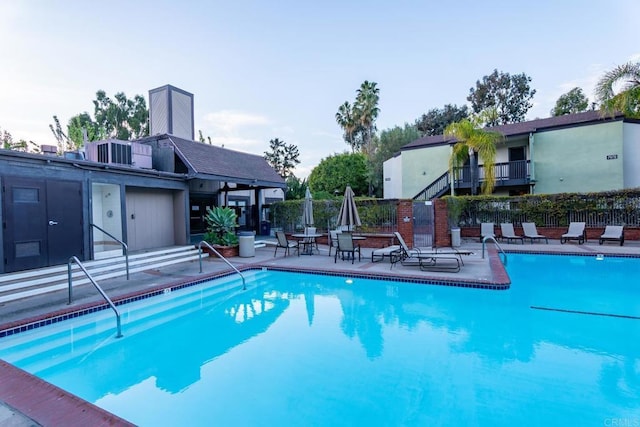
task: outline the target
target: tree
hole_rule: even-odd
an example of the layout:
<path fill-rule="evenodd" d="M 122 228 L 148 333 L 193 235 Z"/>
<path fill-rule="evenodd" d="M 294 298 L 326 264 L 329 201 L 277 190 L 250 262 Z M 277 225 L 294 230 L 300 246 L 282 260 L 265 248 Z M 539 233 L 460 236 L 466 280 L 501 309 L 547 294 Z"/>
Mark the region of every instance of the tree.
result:
<path fill-rule="evenodd" d="M 101 131 L 98 125 L 92 119 L 88 112 L 84 112 L 75 116 L 74 116 L 69 120 L 67 128 L 68 140 L 77 148 L 78 148 L 84 145 L 85 133 L 88 141 L 93 141 L 103 139 L 106 137 Z M 54 121 L 56 121 L 56 128 L 58 125 L 57 119 L 54 115 Z M 57 131 L 53 132 L 55 136 Z"/>
<path fill-rule="evenodd" d="M 587 111 L 589 104 L 589 100 L 584 94 L 581 88 L 575 87 L 566 93 L 560 96 L 556 102 L 555 106 L 550 113 L 553 116 L 559 116 L 567 114 L 572 114 Z"/>
<path fill-rule="evenodd" d="M 24 152 L 28 152 L 30 151 L 35 152 L 39 151 L 37 144 L 30 140 L 28 141 L 22 139 L 15 141 L 12 135 L 9 131 L 0 129 L 0 148 L 7 150 L 11 150 Z"/>
<path fill-rule="evenodd" d="M 285 194 L 285 199 L 290 200 L 303 199 L 305 196 L 307 185 L 307 180 L 305 179 L 301 180 L 292 174 L 286 179 L 287 188 Z"/>
<path fill-rule="evenodd" d="M 94 112 L 95 121 L 100 129 L 107 138 L 115 138 L 123 140 L 136 139 L 148 135 L 149 128 L 148 123 L 148 118 L 149 114 L 144 97 L 140 95 L 135 95 L 133 99 L 127 99 L 126 95 L 122 92 L 116 93 L 114 97 L 116 102 L 109 98 L 103 90 L 99 90 L 96 94 L 96 100 L 93 101 L 95 107 Z"/>
<path fill-rule="evenodd" d="M 471 176 L 471 187 L 472 195 L 476 195 L 477 181 L 478 177 L 477 172 L 477 160 L 478 156 L 483 162 L 484 174 L 484 180 L 482 186 L 482 194 L 492 194 L 495 183 L 495 174 L 494 170 L 496 151 L 496 143 L 504 137 L 499 133 L 481 128 L 482 125 L 491 119 L 492 113 L 482 112 L 470 118 L 466 118 L 458 122 L 450 124 L 446 129 L 444 135 L 448 137 L 454 137 L 457 141 L 453 147 L 453 151 L 449 161 L 450 173 L 453 173 L 454 169 L 463 166 L 469 159 Z"/>
<path fill-rule="evenodd" d="M 347 101 L 340 106 L 335 119 L 344 131 L 345 140 L 352 148 L 352 152 L 359 150 L 365 153 L 369 162 L 369 176 L 373 176 L 373 166 L 371 163 L 373 155 L 372 141 L 376 130 L 375 122 L 378 116 L 380 110 L 378 106 L 379 100 L 379 89 L 376 82 L 370 82 L 365 80 L 356 92 L 356 98 L 352 107 Z M 368 194 L 372 196 L 373 188 L 372 183 L 370 181 Z"/>
<path fill-rule="evenodd" d="M 149 131 L 148 120 L 149 114 L 144 97 L 136 94 L 133 99 L 128 99 L 124 93 L 120 92 L 114 96 L 115 102 L 101 89 L 96 94 L 96 98 L 93 102 L 94 106 L 94 118 L 87 112 L 80 113 L 72 117 L 67 124 L 67 133 L 63 131 L 57 116 L 53 115 L 54 123 L 50 128 L 57 142 L 59 151 L 73 150 L 84 145 L 85 133 L 87 141 L 92 141 L 110 138 L 115 138 L 123 140 L 135 139 L 147 136 Z"/>
<path fill-rule="evenodd" d="M 293 144 L 287 144 L 277 138 L 270 140 L 270 151 L 265 151 L 265 160 L 285 179 L 289 176 L 296 165 L 300 163 L 299 156 L 299 152 L 297 146 Z"/>
<path fill-rule="evenodd" d="M 202 130 L 198 130 L 199 136 L 199 142 L 203 143 L 207 143 L 207 141 L 209 145 L 213 145 L 212 142 L 211 138 L 209 135 L 205 140 L 204 134 L 203 136 Z"/>
<path fill-rule="evenodd" d="M 60 122 L 57 116 L 53 115 L 54 125 L 50 124 L 49 127 L 55 138 L 57 142 L 57 152 L 60 154 L 68 150 L 73 150 L 74 146 L 67 136 L 62 129 Z"/>
<path fill-rule="evenodd" d="M 367 161 L 365 155 L 361 153 L 343 153 L 332 155 L 323 159 L 312 171 L 308 179 L 308 183 L 314 194 L 318 192 L 324 191 L 330 194 L 343 194 L 347 184 L 350 184 L 353 190 L 357 195 L 366 194 L 368 186 L 367 181 Z"/>
<path fill-rule="evenodd" d="M 476 115 L 489 108 L 494 107 L 497 112 L 497 117 L 486 124 L 492 126 L 524 121 L 527 111 L 533 106 L 531 100 L 536 92 L 536 90 L 530 88 L 531 78 L 524 73 L 511 76 L 509 73 L 500 72 L 496 69 L 492 74 L 483 77 L 482 81 L 477 81 L 475 88 L 470 88 L 470 93 L 466 100 L 471 102 L 472 110 Z"/>
<path fill-rule="evenodd" d="M 344 132 L 343 136 L 346 143 L 350 145 L 352 152 L 356 152 L 360 149 L 361 143 L 358 142 L 359 124 L 354 115 L 353 106 L 346 100 L 339 108 L 335 116 L 337 122 Z"/>
<path fill-rule="evenodd" d="M 619 111 L 630 117 L 636 118 L 640 118 L 640 62 L 630 62 L 619 66 L 605 73 L 604 75 L 598 82 L 595 90 L 596 98 L 601 104 L 602 111 L 606 114 L 612 114 Z M 614 87 L 620 86 L 618 93 L 615 93 Z"/>
<path fill-rule="evenodd" d="M 378 106 L 379 98 L 379 89 L 376 82 L 364 81 L 361 86 L 357 91 L 356 99 L 353 108 L 355 118 L 362 128 L 364 149 L 370 154 L 372 137 L 376 129 L 375 122 L 380 111 Z"/>
<path fill-rule="evenodd" d="M 415 125 L 420 132 L 422 136 L 444 135 L 445 127 L 452 123 L 457 122 L 469 116 L 468 108 L 466 105 L 459 107 L 456 105 L 447 104 L 441 109 L 434 108 L 430 110 L 420 118 L 416 120 Z"/>

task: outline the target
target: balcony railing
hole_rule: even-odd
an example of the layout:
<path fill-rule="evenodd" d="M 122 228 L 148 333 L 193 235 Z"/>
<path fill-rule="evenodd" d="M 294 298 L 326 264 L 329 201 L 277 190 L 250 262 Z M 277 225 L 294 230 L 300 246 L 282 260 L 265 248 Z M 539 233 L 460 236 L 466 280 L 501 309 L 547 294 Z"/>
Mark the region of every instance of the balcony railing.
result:
<path fill-rule="evenodd" d="M 529 160 L 523 160 L 500 163 L 495 163 L 494 168 L 495 186 L 516 185 L 525 185 L 530 183 L 530 164 Z M 456 188 L 471 188 L 471 173 L 470 166 L 463 166 L 454 170 L 454 183 Z M 478 182 L 481 183 L 485 180 L 485 169 L 483 165 L 478 166 Z"/>

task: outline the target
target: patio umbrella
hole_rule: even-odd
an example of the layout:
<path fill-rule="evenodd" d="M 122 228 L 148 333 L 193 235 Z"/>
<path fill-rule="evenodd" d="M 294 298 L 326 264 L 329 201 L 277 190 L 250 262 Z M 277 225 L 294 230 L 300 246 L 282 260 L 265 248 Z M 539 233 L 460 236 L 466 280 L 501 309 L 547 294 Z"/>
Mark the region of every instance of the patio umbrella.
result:
<path fill-rule="evenodd" d="M 354 226 L 361 226 L 361 223 L 357 209 L 354 198 L 355 196 L 353 191 L 349 185 L 346 186 L 345 192 L 343 201 L 340 210 L 337 221 L 339 226 L 348 226 L 349 230 L 352 230 Z"/>
<path fill-rule="evenodd" d="M 303 205 L 303 209 L 302 222 L 305 227 L 313 226 L 314 222 L 313 215 L 313 210 L 312 197 L 309 188 L 307 187 L 304 201 Z"/>

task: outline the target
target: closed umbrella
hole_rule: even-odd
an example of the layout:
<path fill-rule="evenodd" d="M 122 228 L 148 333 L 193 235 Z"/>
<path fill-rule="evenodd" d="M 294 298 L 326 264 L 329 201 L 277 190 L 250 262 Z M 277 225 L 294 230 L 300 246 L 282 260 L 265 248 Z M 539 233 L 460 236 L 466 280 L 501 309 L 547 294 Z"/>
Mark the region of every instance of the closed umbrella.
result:
<path fill-rule="evenodd" d="M 349 230 L 353 230 L 354 226 L 361 226 L 361 221 L 357 209 L 355 202 L 355 196 L 353 191 L 349 185 L 346 186 L 345 192 L 343 201 L 340 210 L 338 217 L 338 225 L 343 226 L 347 226 Z"/>
<path fill-rule="evenodd" d="M 313 210 L 312 197 L 309 188 L 307 187 L 304 200 L 303 207 L 303 217 L 302 215 L 303 225 L 306 227 L 313 226 L 314 222 L 313 215 Z"/>

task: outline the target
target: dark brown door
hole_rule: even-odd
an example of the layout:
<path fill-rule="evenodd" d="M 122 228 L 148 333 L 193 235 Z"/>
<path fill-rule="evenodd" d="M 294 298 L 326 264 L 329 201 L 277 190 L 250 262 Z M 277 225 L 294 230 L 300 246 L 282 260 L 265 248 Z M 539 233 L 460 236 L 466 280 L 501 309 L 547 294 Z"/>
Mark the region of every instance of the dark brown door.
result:
<path fill-rule="evenodd" d="M 51 181 L 9 177 L 4 179 L 3 194 L 4 236 L 5 272 L 17 271 L 65 263 L 74 255 L 83 260 L 82 196 L 80 183 L 65 181 Z"/>

